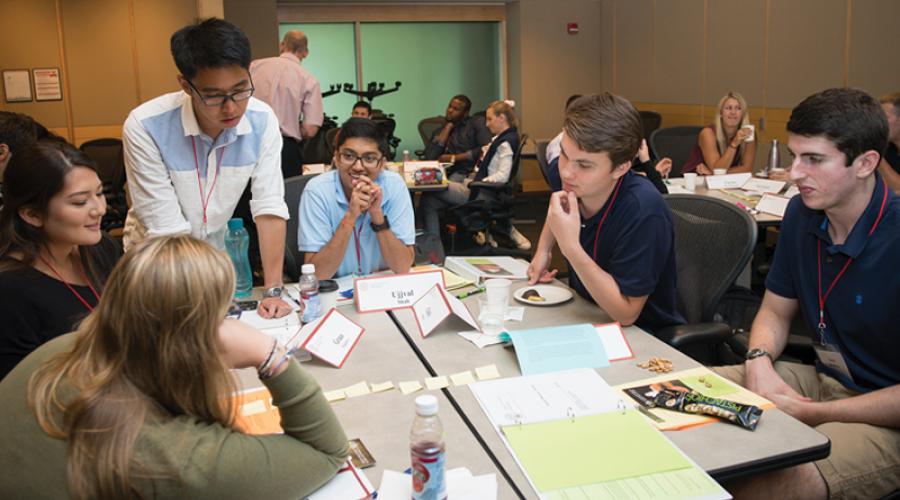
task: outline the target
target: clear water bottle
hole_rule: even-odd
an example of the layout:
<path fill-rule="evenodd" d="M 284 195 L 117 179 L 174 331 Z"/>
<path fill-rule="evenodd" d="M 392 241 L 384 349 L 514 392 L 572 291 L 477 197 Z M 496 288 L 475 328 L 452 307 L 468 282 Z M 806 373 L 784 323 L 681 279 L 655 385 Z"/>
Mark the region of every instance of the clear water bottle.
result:
<path fill-rule="evenodd" d="M 433 395 L 423 395 L 415 398 L 416 414 L 411 430 L 410 439 L 412 482 L 412 500 L 443 500 L 447 498 L 445 478 L 445 447 L 443 439 L 443 429 L 438 414 L 438 398 Z"/>
<path fill-rule="evenodd" d="M 315 273 L 315 264 L 304 264 L 301 268 L 301 276 L 298 283 L 304 308 L 302 316 L 302 322 L 308 323 L 318 318 L 321 314 L 320 300 L 318 292 L 319 283 Z"/>
<path fill-rule="evenodd" d="M 231 259 L 235 269 L 236 282 L 235 293 L 235 298 L 242 298 L 250 296 L 252 292 L 253 280 L 251 267 L 248 256 L 249 242 L 249 236 L 243 225 L 243 220 L 239 218 L 231 218 L 227 224 L 227 230 L 224 240 L 226 249 Z"/>
<path fill-rule="evenodd" d="M 404 163 L 410 161 L 410 155 L 408 150 L 403 150 L 402 155 L 402 159 Z"/>

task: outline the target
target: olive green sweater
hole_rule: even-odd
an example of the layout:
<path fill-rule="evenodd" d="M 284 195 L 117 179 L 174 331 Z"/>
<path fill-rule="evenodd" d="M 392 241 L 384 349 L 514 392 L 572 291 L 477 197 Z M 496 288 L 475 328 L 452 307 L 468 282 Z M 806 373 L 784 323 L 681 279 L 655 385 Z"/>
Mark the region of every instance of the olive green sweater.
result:
<path fill-rule="evenodd" d="M 177 475 L 153 479 L 134 479 L 134 483 L 144 498 L 168 498 L 215 499 L 232 498 L 299 499 L 312 492 L 331 478 L 348 455 L 347 439 L 319 386 L 296 362 L 292 361 L 287 369 L 265 383 L 280 411 L 285 434 L 254 436 L 184 416 L 144 424 L 133 451 L 140 463 L 173 471 Z M 75 335 L 67 334 L 46 343 L 21 362 L 0 384 L 0 498 L 68 498 L 66 463 L 67 443 L 50 437 L 38 426 L 34 413 L 27 406 L 26 393 L 29 377 L 50 356 L 70 348 Z"/>

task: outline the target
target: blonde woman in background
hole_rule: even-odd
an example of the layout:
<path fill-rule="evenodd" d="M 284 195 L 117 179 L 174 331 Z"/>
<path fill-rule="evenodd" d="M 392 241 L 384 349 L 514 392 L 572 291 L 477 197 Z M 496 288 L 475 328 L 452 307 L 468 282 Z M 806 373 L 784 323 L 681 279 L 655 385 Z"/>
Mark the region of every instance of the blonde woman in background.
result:
<path fill-rule="evenodd" d="M 713 124 L 702 129 L 690 157 L 683 167 L 681 172 L 695 172 L 701 175 L 712 175 L 716 169 L 724 169 L 729 173 L 752 172 L 755 159 L 757 141 L 749 139 L 754 135 L 750 125 L 749 111 L 746 101 L 742 95 L 732 91 L 721 98 L 717 106 L 718 111 Z"/>
<path fill-rule="evenodd" d="M 74 333 L 55 338 L 28 356 L 0 384 L 0 396 L 6 405 L 0 416 L 0 448 L 6 450 L 1 459 L 0 498 L 303 498 L 332 477 L 349 452 L 346 437 L 316 382 L 271 338 L 237 321 L 224 319 L 234 287 L 234 272 L 229 258 L 206 243 L 183 235 L 146 240 L 126 254 L 110 275 L 102 300 Z M 255 367 L 279 409 L 284 434 L 259 436 L 247 435 L 234 428 L 235 411 L 231 396 L 236 386 L 229 369 Z"/>

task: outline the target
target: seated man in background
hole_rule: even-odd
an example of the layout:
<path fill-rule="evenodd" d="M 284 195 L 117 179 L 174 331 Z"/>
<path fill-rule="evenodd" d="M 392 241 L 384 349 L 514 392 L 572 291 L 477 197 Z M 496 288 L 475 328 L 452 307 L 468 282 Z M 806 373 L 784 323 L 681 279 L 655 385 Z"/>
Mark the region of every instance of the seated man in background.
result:
<path fill-rule="evenodd" d="M 734 482 L 729 488 L 736 498 L 880 498 L 900 488 L 900 337 L 897 333 L 900 322 L 900 279 L 900 201 L 891 193 L 877 170 L 888 139 L 888 125 L 876 99 L 856 89 L 830 89 L 807 98 L 794 109 L 787 125 L 789 149 L 793 157 L 790 176 L 800 190 L 787 207 L 771 270 L 767 274 L 765 296 L 751 329 L 747 359 L 744 365 L 716 368 L 717 372 L 771 400 L 782 410 L 829 437 L 832 450 L 828 458 Z M 787 343 L 791 320 L 799 312 L 813 333 L 818 363 L 814 366 L 776 361 Z"/>
<path fill-rule="evenodd" d="M 177 31 L 171 38 L 171 53 L 180 73 L 177 78 L 182 90 L 157 97 L 132 110 L 124 125 L 123 138 L 126 173 L 133 204 L 126 219 L 124 241 L 126 251 L 145 238 L 171 234 L 190 234 L 222 250 L 227 222 L 232 216 L 244 189 L 249 183 L 252 193 L 250 207 L 259 235 L 259 248 L 266 290 L 258 308 L 263 317 L 284 316 L 293 310 L 281 297 L 287 211 L 281 167 L 282 140 L 277 117 L 268 105 L 252 97 L 254 90 L 249 72 L 251 49 L 246 35 L 235 25 L 220 19 L 211 18 Z"/>
<path fill-rule="evenodd" d="M 15 151 L 22 149 L 35 143 L 40 139 L 63 139 L 50 132 L 42 125 L 29 116 L 24 114 L 6 111 L 0 111 L 0 180 L 6 167 Z"/>
<path fill-rule="evenodd" d="M 359 101 L 354 104 L 351 114 L 351 117 L 356 118 L 371 118 L 372 109 L 371 105 L 365 101 Z"/>
<path fill-rule="evenodd" d="M 605 93 L 578 98 L 567 108 L 559 165 L 562 190 L 551 194 L 548 213 L 535 254 L 528 271 L 529 282 L 550 281 L 557 271 L 548 271 L 553 246 L 557 243 L 571 270 L 570 286 L 583 297 L 596 303 L 616 321 L 650 330 L 685 323 L 676 307 L 676 275 L 673 227 L 668 208 L 659 193 L 646 178 L 630 171 L 642 140 L 642 127 L 638 111 L 624 98 Z"/>
<path fill-rule="evenodd" d="M 468 116 L 471 109 L 471 101 L 466 95 L 457 95 L 450 99 L 446 112 L 444 125 L 435 131 L 425 150 L 425 159 L 453 164 L 446 170 L 448 181 L 462 182 L 472 170 L 482 151 L 482 147 L 490 143 L 492 138 L 491 132 L 487 129 L 484 119 Z"/>
<path fill-rule="evenodd" d="M 892 190 L 896 193 L 900 194 L 900 151 L 900 108 L 900 92 L 889 94 L 881 97 L 880 101 L 886 116 L 889 128 L 889 142 L 880 166 L 879 171 Z"/>
<path fill-rule="evenodd" d="M 388 147 L 386 140 L 371 120 L 351 117 L 340 129 L 334 155 L 336 169 L 319 175 L 308 182 L 303 192 L 300 203 L 298 245 L 300 251 L 305 252 L 305 262 L 315 264 L 317 278 L 322 279 L 351 275 L 364 275 L 387 268 L 397 273 L 407 273 L 413 262 L 415 238 L 414 218 L 411 200 L 402 176 L 384 169 Z"/>

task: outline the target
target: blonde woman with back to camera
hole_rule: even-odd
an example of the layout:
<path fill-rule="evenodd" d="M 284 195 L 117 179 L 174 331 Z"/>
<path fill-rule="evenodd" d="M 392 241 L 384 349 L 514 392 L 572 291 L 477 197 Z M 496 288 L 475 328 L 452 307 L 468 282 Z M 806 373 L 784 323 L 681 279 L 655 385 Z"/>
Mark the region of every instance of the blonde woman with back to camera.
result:
<path fill-rule="evenodd" d="M 695 172 L 701 175 L 712 175 L 717 170 L 723 170 L 727 173 L 739 173 L 752 172 L 755 159 L 757 144 L 750 120 L 747 102 L 741 94 L 731 91 L 721 98 L 718 104 L 714 123 L 702 129 L 690 157 L 682 168 L 682 173 Z"/>
<path fill-rule="evenodd" d="M 318 385 L 281 346 L 259 331 L 233 320 L 224 320 L 234 286 L 234 273 L 229 258 L 206 243 L 184 236 L 149 239 L 125 255 L 110 275 L 102 300 L 75 332 L 51 340 L 26 358 L 0 383 L 0 395 L 6 406 L 0 417 L 0 447 L 6 450 L 1 461 L 0 498 L 272 498 L 303 498 L 333 476 L 348 454 L 347 439 Z M 236 385 L 229 369 L 256 367 L 280 411 L 284 435 L 249 436 L 234 428 L 235 409 L 231 397 Z"/>

